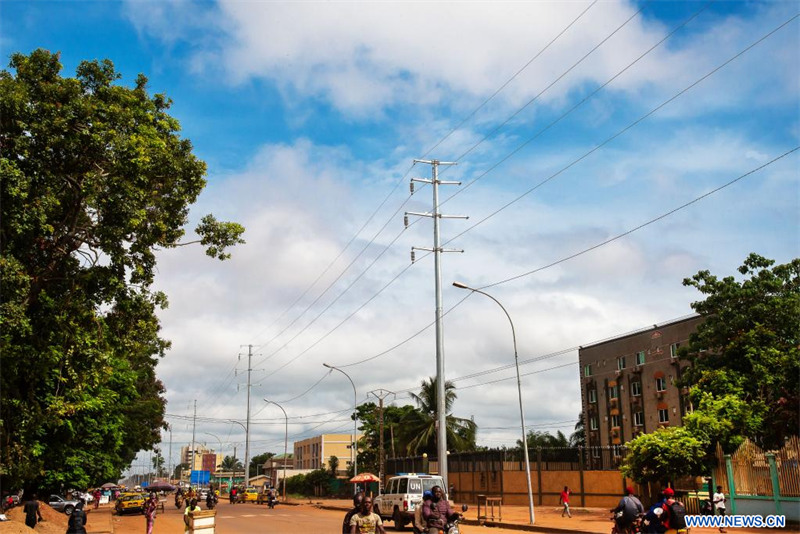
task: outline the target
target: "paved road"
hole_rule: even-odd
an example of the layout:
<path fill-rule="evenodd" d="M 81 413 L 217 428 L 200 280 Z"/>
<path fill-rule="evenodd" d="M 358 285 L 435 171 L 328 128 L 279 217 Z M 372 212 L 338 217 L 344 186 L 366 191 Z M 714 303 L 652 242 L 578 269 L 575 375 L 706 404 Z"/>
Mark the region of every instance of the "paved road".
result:
<path fill-rule="evenodd" d="M 339 534 L 345 512 L 320 509 L 312 505 L 293 506 L 289 505 L 279 506 L 271 510 L 264 505 L 246 504 L 231 505 L 227 502 L 218 504 L 217 511 L 216 533 L 221 534 Z M 184 534 L 182 512 L 171 506 L 157 516 L 153 534 Z M 114 534 L 145 534 L 145 521 L 143 515 L 121 516 L 114 516 Z M 518 530 L 495 529 L 473 526 L 461 526 L 464 534 L 472 532 L 483 532 L 487 534 L 519 534 Z M 388 533 L 394 532 L 393 523 L 388 521 L 385 526 Z"/>
<path fill-rule="evenodd" d="M 220 503 L 217 508 L 216 525 L 216 534 L 292 534 L 325 533 L 338 534 L 344 514 L 336 511 L 322 510 L 312 506 L 279 506 L 274 509 L 270 509 L 264 505 L 246 504 L 231 505 L 227 503 Z M 180 534 L 184 533 L 182 510 L 178 510 L 173 506 L 168 506 L 164 513 L 159 512 L 155 524 L 153 534 Z M 114 515 L 114 534 L 143 534 L 145 530 L 145 521 L 143 515 L 126 515 L 121 517 Z"/>

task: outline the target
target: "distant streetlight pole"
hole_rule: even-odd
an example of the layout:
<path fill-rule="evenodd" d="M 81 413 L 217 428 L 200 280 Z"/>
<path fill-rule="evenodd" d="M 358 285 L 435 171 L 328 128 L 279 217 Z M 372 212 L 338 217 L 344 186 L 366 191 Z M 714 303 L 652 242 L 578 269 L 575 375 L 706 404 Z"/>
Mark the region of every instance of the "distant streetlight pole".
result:
<path fill-rule="evenodd" d="M 288 417 L 285 411 L 281 405 L 274 401 L 271 401 L 267 399 L 263 399 L 266 403 L 275 405 L 281 409 L 284 414 L 285 418 L 285 435 L 283 467 L 283 501 L 286 502 L 286 463 L 288 459 Z"/>
<path fill-rule="evenodd" d="M 237 424 L 242 427 L 245 433 L 247 437 L 248 432 L 247 427 L 242 423 L 236 420 L 230 419 L 229 422 Z M 245 466 L 245 474 L 244 478 L 246 487 L 248 486 L 247 481 L 249 474 L 249 466 Z M 234 452 L 234 462 L 233 475 L 231 485 L 235 482 L 235 470 L 236 472 L 235 464 L 236 456 Z"/>
<path fill-rule="evenodd" d="M 323 366 L 332 370 L 337 370 L 346 376 L 352 385 L 354 394 L 354 415 L 353 413 L 354 425 L 353 438 L 351 451 L 353 455 L 354 478 L 358 474 L 357 467 L 357 456 L 358 452 L 357 439 L 357 394 L 355 385 L 350 376 L 340 368 L 323 363 Z M 354 493 L 357 493 L 357 484 L 354 484 Z"/>
<path fill-rule="evenodd" d="M 519 402 L 519 406 L 522 436 L 522 445 L 524 456 L 529 504 L 529 514 L 530 524 L 533 525 L 535 520 L 531 481 L 529 456 L 526 435 L 521 386 L 515 330 L 513 322 L 510 315 L 506 309 L 496 298 L 481 290 L 470 287 L 465 284 L 458 282 L 453 282 L 453 286 L 461 289 L 465 289 L 477 293 L 479 293 L 489 298 L 499 305 L 507 317 L 511 326 L 513 343 Z"/>

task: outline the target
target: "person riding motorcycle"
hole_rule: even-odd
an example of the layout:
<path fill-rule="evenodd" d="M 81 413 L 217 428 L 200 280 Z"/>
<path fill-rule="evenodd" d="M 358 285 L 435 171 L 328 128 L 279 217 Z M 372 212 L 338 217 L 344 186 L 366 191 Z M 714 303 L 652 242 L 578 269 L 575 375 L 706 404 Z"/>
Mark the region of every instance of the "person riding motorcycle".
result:
<path fill-rule="evenodd" d="M 616 523 L 618 532 L 630 532 L 633 525 L 636 520 L 644 511 L 642 503 L 634 494 L 634 488 L 630 486 L 626 488 L 626 495 L 620 501 L 617 507 L 610 511 L 616 515 L 613 516 Z"/>
<path fill-rule="evenodd" d="M 449 520 L 461 517 L 458 513 L 453 511 L 440 486 L 435 486 L 431 489 L 432 499 L 423 503 L 422 515 L 427 529 L 427 534 L 438 534 L 440 530 L 444 530 L 446 525 Z"/>

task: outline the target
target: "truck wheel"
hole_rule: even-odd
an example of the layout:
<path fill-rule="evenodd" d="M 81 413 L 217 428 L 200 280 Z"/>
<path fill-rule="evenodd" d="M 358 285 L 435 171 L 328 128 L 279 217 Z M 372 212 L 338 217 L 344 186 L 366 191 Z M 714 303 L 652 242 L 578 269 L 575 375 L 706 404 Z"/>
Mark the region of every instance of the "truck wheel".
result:
<path fill-rule="evenodd" d="M 405 529 L 405 522 L 399 510 L 400 509 L 395 509 L 392 518 L 394 525 L 395 530 L 402 531 Z"/>

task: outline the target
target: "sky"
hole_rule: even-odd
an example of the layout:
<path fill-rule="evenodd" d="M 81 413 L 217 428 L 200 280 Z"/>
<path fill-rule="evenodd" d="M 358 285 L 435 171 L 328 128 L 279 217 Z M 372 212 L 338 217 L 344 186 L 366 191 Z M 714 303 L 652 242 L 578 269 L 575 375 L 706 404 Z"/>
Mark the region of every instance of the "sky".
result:
<path fill-rule="evenodd" d="M 480 446 L 512 446 L 521 435 L 509 321 L 494 301 L 451 286 L 453 280 L 483 288 L 505 306 L 515 325 L 527 428 L 570 435 L 581 411 L 576 347 L 689 315 L 700 294 L 680 282 L 700 270 L 731 277 L 751 251 L 784 263 L 798 256 L 800 199 L 800 127 L 800 2 L 660 2 L 377 2 L 11 1 L 0 3 L 0 51 L 6 66 L 10 54 L 43 48 L 59 52 L 68 77 L 82 60 L 111 59 L 129 87 L 139 72 L 148 76 L 150 93 L 165 93 L 197 156 L 208 163 L 208 185 L 191 212 L 187 235 L 205 213 L 244 224 L 246 240 L 225 263 L 206 257 L 198 246 L 160 252 L 156 287 L 168 294 L 171 306 L 160 314 L 163 335 L 173 346 L 156 370 L 165 385 L 174 466 L 181 446 L 191 442 L 193 406 L 197 401 L 196 439 L 223 453 L 244 457 L 244 431 L 247 409 L 247 353 L 252 350 L 251 455 L 283 451 L 283 412 L 263 399 L 275 400 L 287 411 L 290 442 L 324 433 L 350 433 L 354 390 L 345 376 L 322 365 L 338 366 L 353 379 L 358 403 L 376 399 L 368 392 L 392 391 L 395 404 L 409 404 L 421 381 L 436 374 L 434 257 L 420 250 L 411 264 L 410 247 L 433 247 L 432 219 L 402 215 L 432 210 L 432 188 L 421 183 L 409 194 L 410 178 L 431 178 L 431 166 L 413 159 L 457 162 L 440 168 L 440 179 L 462 183 L 439 187 L 441 214 L 470 217 L 441 219 L 442 247 L 464 251 L 441 254 L 445 377 L 456 385 L 455 416 L 475 418 Z M 140 473 L 148 454 L 141 454 L 131 469 Z"/>

